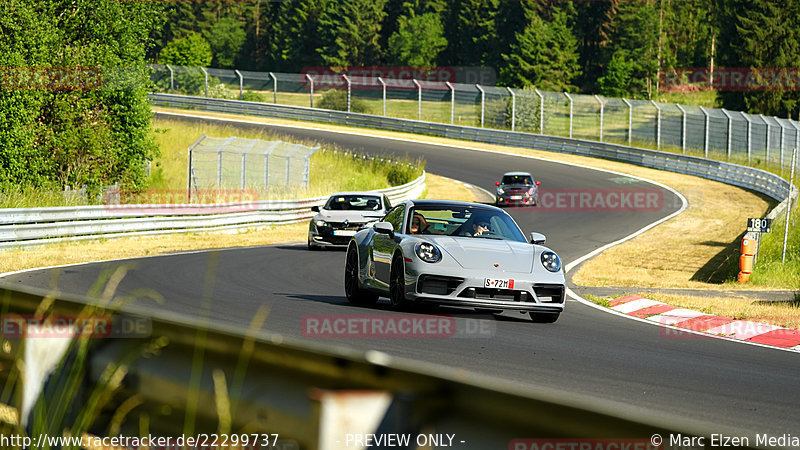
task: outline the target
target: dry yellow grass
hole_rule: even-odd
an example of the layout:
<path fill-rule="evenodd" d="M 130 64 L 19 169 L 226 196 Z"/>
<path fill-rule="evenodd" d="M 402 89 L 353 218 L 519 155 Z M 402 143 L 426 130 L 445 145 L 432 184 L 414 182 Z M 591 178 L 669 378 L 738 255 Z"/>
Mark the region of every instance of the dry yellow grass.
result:
<path fill-rule="evenodd" d="M 254 230 L 224 233 L 217 232 L 178 234 L 158 236 L 125 237 L 109 240 L 78 241 L 37 248 L 14 250 L 3 252 L 0 261 L 0 273 L 46 266 L 72 264 L 86 262 L 151 256 L 186 251 L 267 245 L 286 242 L 305 242 L 309 224 L 305 222 Z M 426 174 L 427 197 L 472 201 L 474 197 L 471 191 L 461 183 L 431 174 Z"/>

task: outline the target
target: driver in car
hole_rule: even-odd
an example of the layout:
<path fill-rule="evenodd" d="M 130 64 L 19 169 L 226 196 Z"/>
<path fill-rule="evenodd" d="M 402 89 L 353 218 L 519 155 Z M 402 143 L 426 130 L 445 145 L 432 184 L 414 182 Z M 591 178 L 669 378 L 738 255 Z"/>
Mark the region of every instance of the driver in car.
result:
<path fill-rule="evenodd" d="M 425 218 L 419 213 L 415 212 L 412 217 L 412 220 L 410 228 L 410 234 L 421 234 L 426 232 L 429 226 Z"/>
<path fill-rule="evenodd" d="M 489 232 L 489 224 L 485 221 L 481 221 L 477 222 L 475 222 L 471 225 L 473 229 L 472 236 L 479 236 Z"/>

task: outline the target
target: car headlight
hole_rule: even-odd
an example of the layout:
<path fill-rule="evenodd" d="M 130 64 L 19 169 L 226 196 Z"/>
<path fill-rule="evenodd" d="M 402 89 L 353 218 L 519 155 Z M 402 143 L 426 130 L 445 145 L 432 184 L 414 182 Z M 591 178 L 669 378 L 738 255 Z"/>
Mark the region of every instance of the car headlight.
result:
<path fill-rule="evenodd" d="M 433 263 L 440 261 L 442 256 L 440 250 L 434 245 L 430 243 L 424 242 L 420 242 L 415 245 L 415 252 L 420 259 L 426 262 Z"/>
<path fill-rule="evenodd" d="M 543 265 L 548 271 L 553 272 L 558 272 L 561 268 L 561 262 L 559 257 L 553 252 L 549 251 L 546 251 L 541 254 L 541 261 Z"/>
<path fill-rule="evenodd" d="M 318 227 L 324 227 L 328 225 L 325 221 L 321 219 L 317 219 L 316 221 L 315 219 L 315 225 Z"/>
<path fill-rule="evenodd" d="M 498 195 L 502 195 L 504 192 L 505 191 L 501 188 L 497 188 L 497 193 Z"/>

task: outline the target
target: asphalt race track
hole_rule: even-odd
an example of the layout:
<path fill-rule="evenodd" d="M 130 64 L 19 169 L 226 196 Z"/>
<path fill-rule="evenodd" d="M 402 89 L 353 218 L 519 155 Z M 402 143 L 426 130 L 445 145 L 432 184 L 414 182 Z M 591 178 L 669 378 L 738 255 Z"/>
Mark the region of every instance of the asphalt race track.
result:
<path fill-rule="evenodd" d="M 378 349 L 388 354 L 466 369 L 467 373 L 496 376 L 535 390 L 562 390 L 608 402 L 661 413 L 719 427 L 719 432 L 750 436 L 752 444 L 756 433 L 800 435 L 800 382 L 800 357 L 796 353 L 703 337 L 671 337 L 659 327 L 612 315 L 570 299 L 565 312 L 556 324 L 538 324 L 512 318 L 505 319 L 444 307 L 438 312 L 475 321 L 482 319 L 491 326 L 487 333 L 458 338 L 323 338 L 323 342 L 342 344 L 359 350 Z M 299 244 L 180 254 L 111 263 L 102 263 L 27 272 L 10 276 L 6 280 L 39 287 L 50 287 L 51 270 L 62 270 L 57 287 L 63 292 L 85 294 L 101 272 L 120 263 L 132 266 L 117 293 L 147 288 L 165 297 L 162 305 L 143 298 L 142 304 L 187 315 L 199 315 L 246 328 L 258 307 L 268 304 L 270 312 L 265 329 L 303 339 L 303 316 L 327 314 L 410 314 L 391 312 L 385 299 L 375 309 L 349 306 L 342 290 L 344 251 L 307 252 L 304 242 Z M 537 231 L 547 235 L 547 245 L 559 253 L 565 264 L 605 244 L 621 238 L 679 209 L 681 204 L 675 194 L 640 181 L 622 180 L 620 175 L 532 159 L 409 142 L 320 131 L 276 127 L 282 134 L 328 142 L 363 153 L 418 156 L 426 158 L 428 172 L 466 181 L 491 191 L 502 172 L 513 170 L 531 171 L 542 183 L 542 189 L 610 189 L 629 188 L 658 189 L 663 194 L 663 208 L 653 212 L 541 212 L 534 209 L 509 209 L 525 232 Z M 203 287 L 214 289 L 208 307 L 203 307 Z"/>

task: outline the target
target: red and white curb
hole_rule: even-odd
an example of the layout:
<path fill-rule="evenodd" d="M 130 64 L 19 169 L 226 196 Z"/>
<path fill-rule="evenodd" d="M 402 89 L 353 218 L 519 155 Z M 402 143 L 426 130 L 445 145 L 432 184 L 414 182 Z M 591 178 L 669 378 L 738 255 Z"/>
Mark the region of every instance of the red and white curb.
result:
<path fill-rule="evenodd" d="M 721 337 L 792 350 L 800 351 L 800 330 L 779 327 L 772 325 L 707 314 L 662 303 L 635 295 L 629 295 L 609 301 L 611 310 L 660 324 Z"/>

